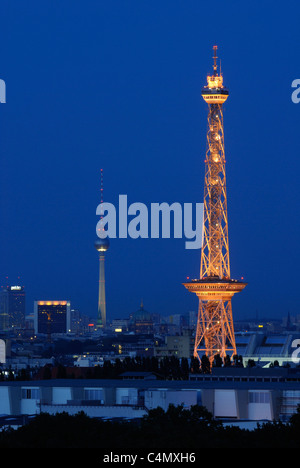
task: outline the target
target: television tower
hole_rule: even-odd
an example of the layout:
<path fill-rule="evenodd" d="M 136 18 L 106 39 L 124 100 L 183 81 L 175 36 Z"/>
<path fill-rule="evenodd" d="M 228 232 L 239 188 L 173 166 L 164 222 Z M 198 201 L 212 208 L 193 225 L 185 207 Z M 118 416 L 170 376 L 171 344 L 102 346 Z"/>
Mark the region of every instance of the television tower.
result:
<path fill-rule="evenodd" d="M 245 282 L 230 279 L 230 270 L 228 234 L 227 199 L 225 164 L 223 115 L 222 106 L 227 99 L 229 94 L 227 89 L 223 85 L 223 75 L 217 71 L 217 46 L 214 46 L 213 67 L 213 73 L 207 76 L 207 85 L 202 90 L 202 97 L 208 105 L 208 117 L 207 146 L 205 162 L 204 203 L 203 234 L 203 242 L 201 253 L 200 279 L 193 280 L 183 285 L 191 292 L 196 293 L 199 299 L 199 306 L 194 351 L 194 356 L 201 360 L 201 355 L 206 354 L 212 364 L 215 355 L 219 354 L 223 359 L 227 354 L 231 357 L 236 354 L 236 349 L 232 313 L 231 299 L 235 293 L 239 292 L 246 286 Z"/>
<path fill-rule="evenodd" d="M 94 245 L 96 249 L 99 253 L 99 277 L 98 300 L 97 327 L 98 328 L 106 328 L 106 306 L 105 283 L 105 254 L 109 247 L 109 240 L 107 236 L 105 238 L 97 237 Z M 103 203 L 103 169 L 101 169 L 101 185 L 100 189 L 101 199 L 101 206 Z M 100 215 L 100 222 L 103 218 L 103 208 Z M 100 227 L 99 230 L 104 230 L 105 229 Z"/>

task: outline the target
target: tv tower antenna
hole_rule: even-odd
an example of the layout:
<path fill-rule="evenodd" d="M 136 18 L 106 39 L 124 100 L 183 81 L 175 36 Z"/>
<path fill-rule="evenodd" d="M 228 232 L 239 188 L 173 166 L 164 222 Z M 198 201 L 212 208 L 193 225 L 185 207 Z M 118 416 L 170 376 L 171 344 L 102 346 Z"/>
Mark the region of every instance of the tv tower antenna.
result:
<path fill-rule="evenodd" d="M 236 352 L 231 300 L 234 294 L 244 289 L 247 283 L 231 279 L 230 274 L 228 231 L 227 198 L 225 163 L 223 113 L 222 105 L 227 100 L 229 93 L 223 84 L 223 75 L 217 73 L 217 46 L 213 46 L 213 74 L 207 76 L 207 84 L 202 91 L 202 97 L 208 105 L 208 119 L 207 146 L 205 164 L 204 203 L 203 242 L 201 254 L 200 278 L 183 284 L 187 289 L 197 295 L 199 299 L 199 306 L 194 351 L 194 356 L 201 361 L 201 357 L 204 353 L 209 358 L 211 365 L 217 353 L 224 359 L 228 354 L 231 358 Z"/>
<path fill-rule="evenodd" d="M 101 211 L 101 219 L 103 219 L 103 169 L 101 169 L 100 172 L 100 195 Z"/>

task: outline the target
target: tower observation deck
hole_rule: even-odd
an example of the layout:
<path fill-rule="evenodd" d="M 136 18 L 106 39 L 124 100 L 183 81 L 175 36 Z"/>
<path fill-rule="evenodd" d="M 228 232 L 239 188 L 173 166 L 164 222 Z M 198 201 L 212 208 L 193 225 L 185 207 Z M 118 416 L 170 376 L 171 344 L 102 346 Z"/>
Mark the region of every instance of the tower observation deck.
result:
<path fill-rule="evenodd" d="M 208 105 L 208 116 L 207 147 L 205 161 L 204 201 L 203 238 L 201 254 L 200 279 L 193 280 L 183 284 L 188 290 L 196 294 L 199 299 L 199 306 L 194 351 L 194 356 L 201 360 L 201 355 L 206 354 L 212 364 L 215 354 L 218 354 L 223 358 L 228 355 L 231 357 L 236 354 L 236 349 L 232 314 L 231 297 L 245 288 L 247 283 L 231 279 L 230 274 L 228 231 L 227 198 L 225 163 L 223 112 L 222 106 L 229 96 L 228 90 L 223 84 L 223 75 L 217 71 L 217 46 L 213 46 L 214 53 L 213 73 L 207 76 L 207 84 L 202 90 L 202 97 Z"/>

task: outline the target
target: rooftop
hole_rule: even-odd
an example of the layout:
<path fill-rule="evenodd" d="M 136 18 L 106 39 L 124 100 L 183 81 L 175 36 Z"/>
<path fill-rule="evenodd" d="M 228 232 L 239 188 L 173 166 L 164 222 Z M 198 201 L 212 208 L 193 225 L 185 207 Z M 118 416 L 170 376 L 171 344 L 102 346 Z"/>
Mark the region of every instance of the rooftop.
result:
<path fill-rule="evenodd" d="M 216 388 L 225 389 L 270 389 L 287 390 L 292 389 L 300 390 L 300 368 L 261 368 L 257 367 L 249 368 L 239 368 L 230 367 L 226 368 L 213 368 L 212 374 L 190 374 L 190 380 L 166 380 L 146 379 L 58 379 L 19 381 L 0 381 L 0 387 L 46 387 L 44 388 L 58 387 L 121 388 L 158 389 L 173 390 L 191 390 L 212 389 Z"/>

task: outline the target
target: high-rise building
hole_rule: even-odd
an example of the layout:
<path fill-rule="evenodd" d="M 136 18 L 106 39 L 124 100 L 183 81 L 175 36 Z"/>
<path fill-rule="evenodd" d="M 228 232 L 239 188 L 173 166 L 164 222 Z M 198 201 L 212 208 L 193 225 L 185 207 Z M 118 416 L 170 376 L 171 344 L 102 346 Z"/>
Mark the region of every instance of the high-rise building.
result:
<path fill-rule="evenodd" d="M 1 289 L 0 294 L 0 330 L 3 331 L 12 329 L 17 328 L 24 328 L 25 324 L 25 290 L 23 286 L 16 285 L 12 286 L 7 286 Z"/>
<path fill-rule="evenodd" d="M 214 58 L 213 73 L 207 76 L 207 84 L 202 91 L 202 97 L 208 105 L 208 115 L 207 146 L 205 162 L 204 203 L 203 242 L 201 253 L 200 279 L 194 280 L 184 284 L 189 291 L 196 293 L 199 299 L 199 307 L 194 352 L 194 356 L 200 359 L 204 352 L 212 363 L 217 353 L 223 358 L 236 354 L 236 348 L 232 314 L 231 298 L 246 286 L 245 282 L 231 279 L 230 272 L 228 233 L 227 196 L 225 165 L 223 114 L 222 106 L 229 96 L 228 89 L 224 87 L 222 74 L 217 72 L 217 46 L 214 46 Z"/>
<path fill-rule="evenodd" d="M 80 331 L 81 318 L 79 310 L 75 309 L 71 309 L 71 332 L 74 333 L 79 333 Z"/>
<path fill-rule="evenodd" d="M 111 322 L 111 327 L 112 331 L 117 333 L 121 332 L 125 332 L 128 331 L 128 324 L 129 320 L 127 319 L 113 319 Z"/>
<path fill-rule="evenodd" d="M 99 275 L 98 298 L 97 325 L 97 328 L 106 328 L 106 302 L 105 279 L 105 254 L 109 247 L 109 241 L 108 236 L 103 237 L 102 234 L 104 232 L 104 228 L 101 224 L 103 217 L 103 212 L 101 209 L 99 228 L 97 224 L 97 234 L 98 236 L 94 244 L 95 247 L 99 254 Z M 101 208 L 103 203 L 103 171 L 101 168 Z"/>
<path fill-rule="evenodd" d="M 60 301 L 54 301 L 40 300 L 34 302 L 34 330 L 36 334 L 44 334 L 48 336 L 49 340 L 52 334 L 64 334 L 69 332 L 71 327 L 71 316 L 70 311 L 71 309 L 70 302 L 66 300 Z"/>

